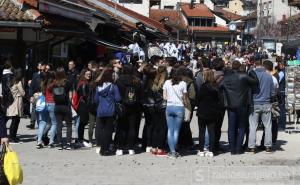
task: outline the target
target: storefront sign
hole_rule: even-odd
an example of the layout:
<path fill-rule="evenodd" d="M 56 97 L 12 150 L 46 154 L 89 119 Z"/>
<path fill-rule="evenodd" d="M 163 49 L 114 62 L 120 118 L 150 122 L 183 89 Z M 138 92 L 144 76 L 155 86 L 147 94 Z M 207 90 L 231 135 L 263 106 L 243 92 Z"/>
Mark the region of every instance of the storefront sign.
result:
<path fill-rule="evenodd" d="M 288 65 L 291 66 L 300 66 L 300 60 L 291 60 L 293 61 L 288 61 Z"/>

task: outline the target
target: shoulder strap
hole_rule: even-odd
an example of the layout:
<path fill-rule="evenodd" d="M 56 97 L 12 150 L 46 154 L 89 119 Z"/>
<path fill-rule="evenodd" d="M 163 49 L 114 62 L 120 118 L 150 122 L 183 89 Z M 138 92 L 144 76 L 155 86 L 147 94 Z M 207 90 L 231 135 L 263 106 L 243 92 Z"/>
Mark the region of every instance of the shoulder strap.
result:
<path fill-rule="evenodd" d="M 182 97 L 181 99 L 180 97 L 175 90 L 172 84 L 171 83 L 172 90 L 173 90 L 175 94 L 182 103 L 184 104 L 183 99 L 182 101 Z"/>

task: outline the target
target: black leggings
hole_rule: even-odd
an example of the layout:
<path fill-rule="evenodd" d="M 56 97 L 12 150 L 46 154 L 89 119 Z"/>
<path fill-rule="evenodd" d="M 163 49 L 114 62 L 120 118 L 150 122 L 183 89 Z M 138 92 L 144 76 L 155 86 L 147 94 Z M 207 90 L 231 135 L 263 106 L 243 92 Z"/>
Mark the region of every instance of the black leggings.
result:
<path fill-rule="evenodd" d="M 79 104 L 78 113 L 80 117 L 80 121 L 78 129 L 78 138 L 79 142 L 83 142 L 84 138 L 84 133 L 85 127 L 88 123 L 89 119 L 89 113 L 87 104 L 83 102 L 82 102 Z"/>
<path fill-rule="evenodd" d="M 198 117 L 199 135 L 199 149 L 200 151 L 204 151 L 205 137 L 205 131 L 207 126 L 209 138 L 209 150 L 210 152 L 214 152 L 215 133 L 215 130 L 216 120 L 210 120 L 200 117 Z"/>
<path fill-rule="evenodd" d="M 17 139 L 17 133 L 20 121 L 20 117 L 18 116 L 14 116 L 12 117 L 11 118 L 11 124 L 9 130 L 10 135 L 9 136 L 11 140 L 13 140 Z"/>
<path fill-rule="evenodd" d="M 67 129 L 67 143 L 71 143 L 72 139 L 72 118 L 71 107 L 66 105 L 56 105 L 55 108 L 55 115 L 57 122 L 57 140 L 58 144 L 61 144 L 62 142 L 62 135 L 63 121 L 67 122 L 66 123 Z"/>
<path fill-rule="evenodd" d="M 98 146 L 101 146 L 101 150 L 103 151 L 107 151 L 109 150 L 109 146 L 112 140 L 112 136 L 114 125 L 113 123 L 114 119 L 113 117 L 105 117 L 103 118 L 97 118 L 96 121 L 96 141 Z"/>
<path fill-rule="evenodd" d="M 163 110 L 155 112 L 153 111 L 151 114 L 152 119 L 152 123 L 151 125 L 153 126 L 152 133 L 152 146 L 153 148 L 164 149 L 166 145 L 167 127 L 165 110 L 164 108 Z"/>
<path fill-rule="evenodd" d="M 117 144 L 118 149 L 125 149 L 125 148 L 127 144 L 128 149 L 131 150 L 133 149 L 135 144 L 136 138 L 136 125 L 139 113 L 140 112 L 136 112 L 132 111 L 131 112 L 127 112 L 119 121 L 117 128 L 116 144 Z"/>

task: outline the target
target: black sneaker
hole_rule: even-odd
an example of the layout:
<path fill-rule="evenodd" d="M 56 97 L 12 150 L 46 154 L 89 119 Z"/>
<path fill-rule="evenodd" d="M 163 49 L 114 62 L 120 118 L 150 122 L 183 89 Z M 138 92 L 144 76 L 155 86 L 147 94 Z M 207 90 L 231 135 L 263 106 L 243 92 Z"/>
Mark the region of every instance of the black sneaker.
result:
<path fill-rule="evenodd" d="M 27 128 L 31 130 L 35 129 L 35 125 L 29 124 L 31 125 L 26 125 L 26 129 Z"/>
<path fill-rule="evenodd" d="M 55 148 L 55 144 L 54 143 L 50 143 L 48 146 L 48 148 Z"/>
<path fill-rule="evenodd" d="M 36 146 L 37 149 L 42 149 L 43 148 L 43 144 L 42 143 L 38 143 Z"/>
<path fill-rule="evenodd" d="M 266 152 L 267 154 L 271 154 L 272 152 L 272 148 L 270 147 L 266 147 Z"/>
<path fill-rule="evenodd" d="M 246 154 L 247 153 L 255 154 L 256 153 L 255 148 L 249 148 L 246 150 Z"/>
<path fill-rule="evenodd" d="M 14 139 L 10 139 L 9 142 L 11 144 L 20 144 L 24 143 L 17 138 L 12 138 Z"/>
<path fill-rule="evenodd" d="M 64 150 L 64 148 L 62 144 L 58 144 L 57 146 L 58 150 Z"/>
<path fill-rule="evenodd" d="M 71 144 L 72 143 L 67 143 L 66 147 L 64 148 L 67 150 L 71 150 L 72 149 Z"/>
<path fill-rule="evenodd" d="M 105 151 L 100 151 L 100 156 L 111 156 L 114 154 L 110 151 L 109 150 Z"/>
<path fill-rule="evenodd" d="M 266 147 L 263 145 L 261 145 L 257 148 L 262 151 L 266 150 Z"/>

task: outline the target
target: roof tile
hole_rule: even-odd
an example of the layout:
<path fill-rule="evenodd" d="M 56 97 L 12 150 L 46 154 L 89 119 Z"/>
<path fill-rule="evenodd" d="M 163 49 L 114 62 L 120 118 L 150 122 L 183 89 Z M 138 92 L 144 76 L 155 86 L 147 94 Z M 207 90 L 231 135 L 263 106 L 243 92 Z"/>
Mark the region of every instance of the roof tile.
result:
<path fill-rule="evenodd" d="M 187 25 L 187 23 L 183 14 L 182 16 L 182 13 L 177 11 L 178 10 L 164 9 L 150 9 L 150 18 L 156 20 L 156 21 L 160 21 L 165 18 L 166 18 L 170 19 L 166 22 L 164 24 L 177 28 L 182 29 L 186 29 Z M 178 21 L 179 19 L 179 23 Z"/>
<path fill-rule="evenodd" d="M 218 12 L 224 17 L 229 20 L 234 21 L 238 20 L 242 18 L 242 16 L 238 15 L 233 13 L 220 8 L 216 8 L 215 11 Z"/>
<path fill-rule="evenodd" d="M 210 10 L 205 4 L 196 4 L 195 3 L 194 8 L 191 9 L 190 6 L 190 4 L 185 3 L 181 5 L 181 8 L 184 13 L 187 17 L 201 17 L 214 18 L 214 15 Z"/>
<path fill-rule="evenodd" d="M 35 9 L 31 7 L 24 7 L 23 8 L 22 3 L 28 0 L 17 0 L 19 1 L 11 0 L 4 0 L 4 2 L 0 8 L 1 11 L 0 16 L 0 20 L 13 21 L 34 21 L 39 17 L 42 15 Z"/>

